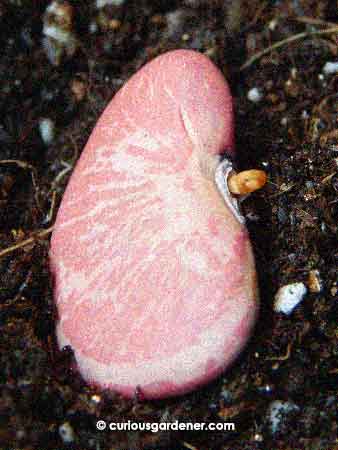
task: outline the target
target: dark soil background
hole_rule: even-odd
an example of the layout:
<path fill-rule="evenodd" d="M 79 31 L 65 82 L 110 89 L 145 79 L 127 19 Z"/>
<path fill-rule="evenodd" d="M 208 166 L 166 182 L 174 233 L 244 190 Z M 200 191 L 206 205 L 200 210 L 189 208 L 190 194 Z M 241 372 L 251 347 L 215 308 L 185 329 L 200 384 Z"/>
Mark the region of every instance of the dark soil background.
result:
<path fill-rule="evenodd" d="M 61 19 L 45 12 L 50 2 L 39 0 L 0 1 L 0 306 L 1 320 L 0 355 L 0 449 L 86 449 L 101 450 L 176 449 L 205 450 L 302 449 L 337 450 L 338 304 L 337 300 L 338 138 L 338 75 L 325 73 L 324 64 L 338 59 L 337 31 L 326 32 L 337 25 L 338 3 L 334 0 L 233 0 L 223 1 L 125 0 L 98 8 L 100 1 L 72 1 L 65 5 Z M 54 336 L 55 316 L 48 262 L 49 233 L 70 174 L 98 117 L 119 87 L 142 65 L 157 55 L 174 48 L 196 49 L 209 55 L 226 76 L 232 88 L 236 112 L 236 134 L 240 168 L 263 168 L 268 172 L 269 182 L 265 188 L 244 201 L 243 205 L 256 257 L 261 293 L 261 313 L 255 332 L 247 348 L 230 370 L 212 384 L 185 397 L 153 402 L 127 401 L 112 393 L 95 390 L 84 383 L 74 368 L 71 349 L 57 350 Z M 96 431 L 97 419 L 109 421 L 132 421 L 235 422 L 236 432 L 187 432 L 177 431 L 152 433 Z M 309 291 L 298 307 L 290 315 L 274 312 L 274 295 L 280 286 L 304 281 Z M 64 44 L 44 38 L 43 23 L 62 29 L 68 37 Z M 271 404 L 277 400 L 285 402 L 275 427 L 271 427 Z M 43 139 L 43 130 L 49 123 L 52 133 Z M 247 97 L 250 91 L 257 94 L 254 102 Z M 303 32 L 293 42 L 282 41 Z M 268 50 L 254 60 L 249 59 L 264 49 Z M 267 49 L 273 44 L 281 41 L 279 48 Z M 321 279 L 321 287 L 313 281 L 316 277 Z"/>

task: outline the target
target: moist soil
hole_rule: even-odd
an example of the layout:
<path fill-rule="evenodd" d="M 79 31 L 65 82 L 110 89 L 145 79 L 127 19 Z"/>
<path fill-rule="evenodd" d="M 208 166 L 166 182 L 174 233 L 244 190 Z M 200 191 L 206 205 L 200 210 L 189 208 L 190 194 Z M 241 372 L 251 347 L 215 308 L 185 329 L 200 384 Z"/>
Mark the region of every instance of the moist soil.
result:
<path fill-rule="evenodd" d="M 72 1 L 62 21 L 45 15 L 49 2 L 36 0 L 14 0 L 0 2 L 0 311 L 1 317 L 0 360 L 0 449 L 184 450 L 303 449 L 332 450 L 338 448 L 336 407 L 338 370 L 337 285 L 338 140 L 337 123 L 338 75 L 324 69 L 325 63 L 338 61 L 337 28 L 337 4 L 335 0 L 217 1 L 106 1 L 107 5 L 99 8 L 101 1 Z M 71 348 L 57 349 L 54 332 L 56 319 L 48 257 L 50 231 L 71 172 L 101 112 L 121 85 L 145 63 L 161 53 L 174 48 L 195 49 L 208 55 L 224 73 L 232 89 L 236 114 L 236 141 L 239 169 L 262 168 L 269 174 L 266 187 L 244 200 L 242 204 L 255 254 L 261 297 L 260 316 L 250 342 L 233 366 L 214 382 L 188 395 L 161 401 L 126 400 L 109 391 L 101 391 L 86 384 L 77 372 Z M 98 418 L 110 422 L 234 422 L 235 431 L 100 431 L 95 428 Z M 294 282 L 306 284 L 307 294 L 290 315 L 274 311 L 274 296 L 281 286 Z M 58 43 L 44 40 L 43 23 L 66 30 L 68 42 Z M 272 424 L 271 405 L 279 405 L 279 414 Z"/>

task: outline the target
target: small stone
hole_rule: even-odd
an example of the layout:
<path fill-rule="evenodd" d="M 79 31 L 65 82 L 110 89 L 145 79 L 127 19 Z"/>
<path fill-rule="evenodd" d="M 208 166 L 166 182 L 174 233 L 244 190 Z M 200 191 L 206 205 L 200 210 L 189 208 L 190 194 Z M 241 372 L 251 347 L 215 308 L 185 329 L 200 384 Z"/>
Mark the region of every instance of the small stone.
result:
<path fill-rule="evenodd" d="M 263 438 L 262 434 L 258 433 L 256 433 L 253 438 L 255 440 L 253 441 L 259 442 L 263 442 L 264 439 Z"/>
<path fill-rule="evenodd" d="M 331 406 L 336 404 L 336 396 L 334 395 L 330 395 L 332 396 L 327 397 L 325 404 L 326 409 L 327 408 L 331 407 Z"/>
<path fill-rule="evenodd" d="M 78 102 L 79 100 L 79 102 L 83 100 L 86 94 L 87 87 L 85 82 L 81 80 L 77 79 L 73 79 L 71 83 L 71 90 L 75 97 Z"/>
<path fill-rule="evenodd" d="M 334 62 L 326 62 L 326 63 L 323 67 L 322 71 L 325 75 L 329 75 L 333 74 L 338 73 L 338 61 Z"/>
<path fill-rule="evenodd" d="M 275 31 L 276 28 L 278 24 L 278 21 L 275 19 L 274 19 L 270 21 L 268 25 L 269 30 L 271 31 Z"/>
<path fill-rule="evenodd" d="M 305 295 L 307 291 L 306 286 L 301 282 L 296 282 L 283 286 L 279 288 L 275 296 L 274 309 L 277 312 L 281 312 L 288 315 L 291 314 L 295 307 L 301 302 Z"/>
<path fill-rule="evenodd" d="M 73 429 L 69 423 L 70 422 L 66 422 L 59 426 L 59 433 L 61 438 L 65 444 L 70 443 L 74 441 L 75 437 Z"/>
<path fill-rule="evenodd" d="M 91 34 L 95 34 L 98 30 L 98 24 L 94 21 L 92 21 L 89 25 L 89 31 Z"/>
<path fill-rule="evenodd" d="M 208 405 L 210 410 L 216 411 L 218 409 L 218 405 L 215 403 L 209 403 L 209 405 Z"/>
<path fill-rule="evenodd" d="M 72 56 L 75 52 L 78 46 L 78 43 L 73 28 L 73 7 L 68 2 L 52 1 L 47 7 L 43 19 L 43 36 L 42 43 L 47 57 L 52 65 L 59 65 L 63 56 L 63 55 Z"/>
<path fill-rule="evenodd" d="M 117 30 L 121 27 L 121 21 L 117 19 L 113 19 L 109 21 L 109 28 L 116 31 Z"/>
<path fill-rule="evenodd" d="M 310 292 L 314 293 L 318 293 L 321 292 L 322 288 L 322 281 L 320 277 L 320 274 L 318 270 L 312 270 L 309 272 L 307 284 Z"/>
<path fill-rule="evenodd" d="M 55 125 L 53 121 L 49 118 L 41 118 L 39 122 L 39 127 L 40 135 L 44 143 L 47 145 L 51 144 L 53 142 L 55 135 Z"/>
<path fill-rule="evenodd" d="M 24 429 L 19 429 L 16 433 L 16 437 L 18 440 L 22 440 L 26 437 L 26 433 Z"/>
<path fill-rule="evenodd" d="M 167 26 L 166 36 L 172 38 L 180 34 L 183 34 L 184 24 L 189 15 L 188 14 L 186 10 L 182 9 L 177 9 L 177 10 L 169 12 L 165 15 Z"/>
<path fill-rule="evenodd" d="M 296 253 L 289 253 L 288 258 L 289 261 L 293 263 L 296 259 L 297 257 Z"/>
<path fill-rule="evenodd" d="M 281 224 L 285 224 L 287 221 L 288 217 L 286 213 L 284 208 L 280 207 L 279 207 L 277 211 L 277 214 L 278 220 Z"/>
<path fill-rule="evenodd" d="M 119 6 L 123 5 L 123 4 L 125 0 L 96 0 L 96 5 L 97 9 L 100 9 L 106 6 L 106 5 Z"/>
<path fill-rule="evenodd" d="M 292 79 L 296 79 L 297 77 L 298 71 L 296 67 L 292 67 L 291 72 L 290 70 L 291 77 Z"/>
<path fill-rule="evenodd" d="M 260 219 L 260 215 L 259 217 L 256 213 L 255 215 L 252 211 L 249 211 L 245 216 L 247 220 L 251 221 L 252 222 L 258 222 Z"/>
<path fill-rule="evenodd" d="M 285 83 L 285 93 L 291 97 L 297 97 L 300 91 L 300 87 L 293 79 L 289 78 Z"/>
<path fill-rule="evenodd" d="M 256 86 L 248 91 L 247 96 L 248 100 L 254 103 L 258 103 L 262 100 L 263 96 L 263 94 L 260 89 L 259 90 Z"/>
<path fill-rule="evenodd" d="M 267 384 L 263 386 L 259 389 L 260 391 L 260 392 L 268 394 L 272 392 L 273 390 L 273 386 L 272 386 L 268 384 Z"/>
<path fill-rule="evenodd" d="M 97 394 L 95 394 L 91 396 L 91 399 L 93 403 L 97 404 L 101 402 L 101 396 Z"/>
<path fill-rule="evenodd" d="M 273 434 L 279 431 L 283 420 L 287 417 L 289 413 L 299 411 L 299 407 L 295 403 L 277 400 L 270 404 L 268 411 L 268 420 L 270 424 L 270 429 Z"/>
<path fill-rule="evenodd" d="M 230 403 L 232 401 L 233 397 L 232 393 L 228 390 L 227 389 L 223 389 L 220 393 L 220 397 L 227 403 Z"/>

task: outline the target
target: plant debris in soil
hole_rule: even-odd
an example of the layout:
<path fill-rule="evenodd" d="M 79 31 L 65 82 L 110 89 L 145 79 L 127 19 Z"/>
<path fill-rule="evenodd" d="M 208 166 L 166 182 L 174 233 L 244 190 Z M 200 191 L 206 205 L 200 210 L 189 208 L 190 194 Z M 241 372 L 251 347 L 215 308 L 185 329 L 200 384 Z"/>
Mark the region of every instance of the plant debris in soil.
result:
<path fill-rule="evenodd" d="M 338 58 L 337 3 L 329 0 L 252 0 L 202 1 L 101 0 L 58 2 L 63 14 L 53 14 L 52 0 L 5 0 L 0 3 L 0 303 L 1 330 L 0 349 L 0 446 L 4 449 L 93 449 L 98 450 L 175 449 L 179 450 L 308 449 L 324 450 L 337 448 L 337 415 L 338 341 L 337 312 L 338 134 L 337 130 L 338 94 L 338 74 L 333 64 Z M 236 113 L 236 138 L 240 169 L 256 167 L 268 171 L 269 184 L 242 203 L 255 253 L 261 293 L 261 311 L 257 327 L 247 349 L 230 369 L 208 386 L 183 397 L 153 402 L 123 399 L 111 392 L 102 392 L 88 386 L 77 373 L 71 349 L 58 350 L 55 341 L 55 314 L 48 262 L 48 238 L 67 182 L 96 121 L 113 95 L 134 72 L 155 56 L 174 48 L 195 49 L 208 55 L 226 75 L 233 93 Z M 100 418 L 107 422 L 234 422 L 234 431 L 167 431 L 149 432 L 96 430 L 96 423 Z M 290 315 L 274 311 L 274 297 L 279 288 L 292 283 L 304 283 L 308 292 Z"/>

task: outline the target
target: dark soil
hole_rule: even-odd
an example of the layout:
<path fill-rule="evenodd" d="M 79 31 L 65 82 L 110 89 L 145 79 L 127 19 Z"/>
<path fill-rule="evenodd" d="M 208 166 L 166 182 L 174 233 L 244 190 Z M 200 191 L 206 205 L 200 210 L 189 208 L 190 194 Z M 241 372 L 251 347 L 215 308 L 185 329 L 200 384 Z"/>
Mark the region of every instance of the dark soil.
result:
<path fill-rule="evenodd" d="M 92 449 L 96 450 L 177 449 L 251 449 L 301 449 L 332 450 L 337 448 L 338 303 L 337 298 L 338 141 L 337 122 L 338 74 L 322 74 L 326 61 L 336 61 L 338 55 L 337 32 L 314 34 L 336 26 L 338 5 L 335 0 L 252 0 L 202 1 L 126 0 L 123 5 L 97 9 L 94 1 L 72 1 L 74 16 L 67 26 L 77 39 L 75 48 L 60 52 L 55 60 L 48 59 L 42 41 L 43 16 L 48 2 L 40 0 L 10 0 L 0 2 L 0 251 L 33 237 L 28 244 L 0 255 L 0 299 L 1 327 L 0 350 L 0 449 Z M 153 402 L 127 401 L 109 392 L 100 392 L 86 385 L 73 367 L 71 349 L 59 351 L 54 342 L 55 315 L 48 263 L 48 232 L 39 237 L 38 232 L 51 226 L 73 167 L 100 113 L 119 87 L 142 65 L 160 53 L 173 48 L 191 48 L 207 53 L 225 74 L 231 86 L 235 103 L 240 168 L 265 168 L 270 180 L 263 190 L 252 195 L 243 204 L 255 252 L 261 292 L 261 313 L 255 332 L 246 350 L 229 371 L 212 384 L 185 397 Z M 98 418 L 109 422 L 128 421 L 235 422 L 236 432 L 161 431 L 157 433 L 96 431 Z M 309 292 L 299 306 L 289 316 L 273 311 L 274 295 L 281 285 L 302 281 L 310 287 L 308 279 L 311 270 L 318 270 L 323 285 L 320 292 Z M 274 400 L 286 401 L 298 407 L 284 415 L 273 433 L 269 421 L 269 407 Z M 243 68 L 253 55 L 274 43 L 303 32 L 308 34 L 267 53 Z M 55 136 L 47 146 L 38 131 L 41 118 L 49 118 L 55 123 Z M 257 104 L 247 99 L 248 92 L 256 86 L 263 95 Z"/>

